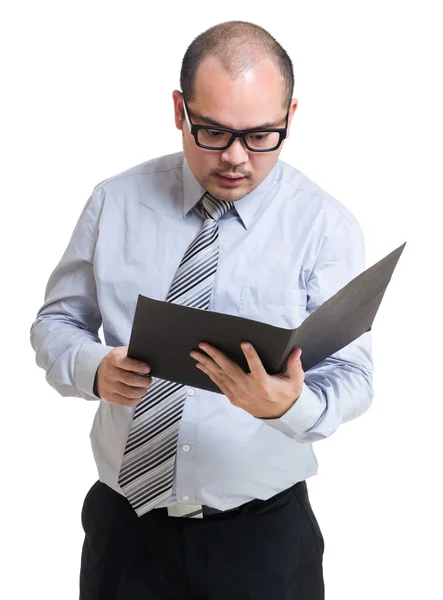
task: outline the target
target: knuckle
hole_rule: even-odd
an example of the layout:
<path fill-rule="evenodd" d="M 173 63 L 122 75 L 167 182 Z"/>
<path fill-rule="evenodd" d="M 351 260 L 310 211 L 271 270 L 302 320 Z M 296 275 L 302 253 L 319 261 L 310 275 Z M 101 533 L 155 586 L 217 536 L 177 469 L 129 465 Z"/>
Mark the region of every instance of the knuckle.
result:
<path fill-rule="evenodd" d="M 114 362 L 119 360 L 121 356 L 120 348 L 115 348 L 105 357 L 108 358 L 110 362 Z"/>
<path fill-rule="evenodd" d="M 262 383 L 259 388 L 260 392 L 260 393 L 264 398 L 269 399 L 271 395 L 269 387 L 267 383 Z"/>
<path fill-rule="evenodd" d="M 115 351 L 111 351 L 111 355 L 113 352 L 113 355 L 114 359 L 118 361 L 119 363 L 123 361 L 126 358 L 127 354 L 127 348 L 125 347 L 118 347 L 113 350 Z"/>
<path fill-rule="evenodd" d="M 268 380 L 266 378 L 265 380 L 261 380 L 258 384 L 260 391 L 267 394 L 270 390 L 270 385 Z"/>

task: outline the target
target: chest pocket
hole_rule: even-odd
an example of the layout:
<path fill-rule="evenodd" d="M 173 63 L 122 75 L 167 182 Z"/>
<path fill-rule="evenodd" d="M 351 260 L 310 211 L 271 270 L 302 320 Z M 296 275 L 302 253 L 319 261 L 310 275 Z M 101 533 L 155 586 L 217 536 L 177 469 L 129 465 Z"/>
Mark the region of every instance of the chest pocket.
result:
<path fill-rule="evenodd" d="M 306 289 L 292 289 L 263 286 L 254 286 L 246 284 L 242 286 L 240 299 L 239 314 L 244 317 L 281 327 L 290 328 L 295 328 L 299 326 L 304 319 L 306 306 L 307 294 Z"/>

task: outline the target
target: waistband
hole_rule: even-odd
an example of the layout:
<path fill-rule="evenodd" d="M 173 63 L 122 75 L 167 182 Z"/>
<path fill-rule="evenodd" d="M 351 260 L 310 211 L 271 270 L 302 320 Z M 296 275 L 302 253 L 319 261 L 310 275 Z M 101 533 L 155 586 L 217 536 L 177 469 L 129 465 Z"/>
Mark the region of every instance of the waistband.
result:
<path fill-rule="evenodd" d="M 166 514 L 170 517 L 181 518 L 190 518 L 197 519 L 211 517 L 217 517 L 221 515 L 231 516 L 249 513 L 255 513 L 272 506 L 282 504 L 295 494 L 307 494 L 307 490 L 306 481 L 302 480 L 289 488 L 280 492 L 266 500 L 255 499 L 237 507 L 232 508 L 225 510 L 221 510 L 205 505 L 178 504 L 165 508 L 155 509 L 156 511 Z"/>

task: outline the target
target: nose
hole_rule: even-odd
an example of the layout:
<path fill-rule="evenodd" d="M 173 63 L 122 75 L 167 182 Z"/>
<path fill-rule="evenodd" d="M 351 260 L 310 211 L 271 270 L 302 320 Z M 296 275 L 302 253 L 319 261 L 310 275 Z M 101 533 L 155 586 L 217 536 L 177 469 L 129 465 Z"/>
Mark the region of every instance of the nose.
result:
<path fill-rule="evenodd" d="M 249 158 L 249 154 L 242 141 L 241 138 L 236 138 L 232 144 L 228 148 L 222 152 L 221 157 L 222 161 L 234 166 L 242 164 L 247 162 Z"/>

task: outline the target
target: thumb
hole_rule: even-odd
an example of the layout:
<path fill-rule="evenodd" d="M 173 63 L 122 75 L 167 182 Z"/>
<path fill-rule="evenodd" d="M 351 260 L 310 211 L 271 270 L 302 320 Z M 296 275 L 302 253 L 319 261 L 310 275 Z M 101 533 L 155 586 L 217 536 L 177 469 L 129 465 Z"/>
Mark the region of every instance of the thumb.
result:
<path fill-rule="evenodd" d="M 302 366 L 300 358 L 303 351 L 299 348 L 296 348 L 290 355 L 288 359 L 286 374 L 290 377 L 294 377 L 298 375 L 300 369 L 302 369 Z"/>

